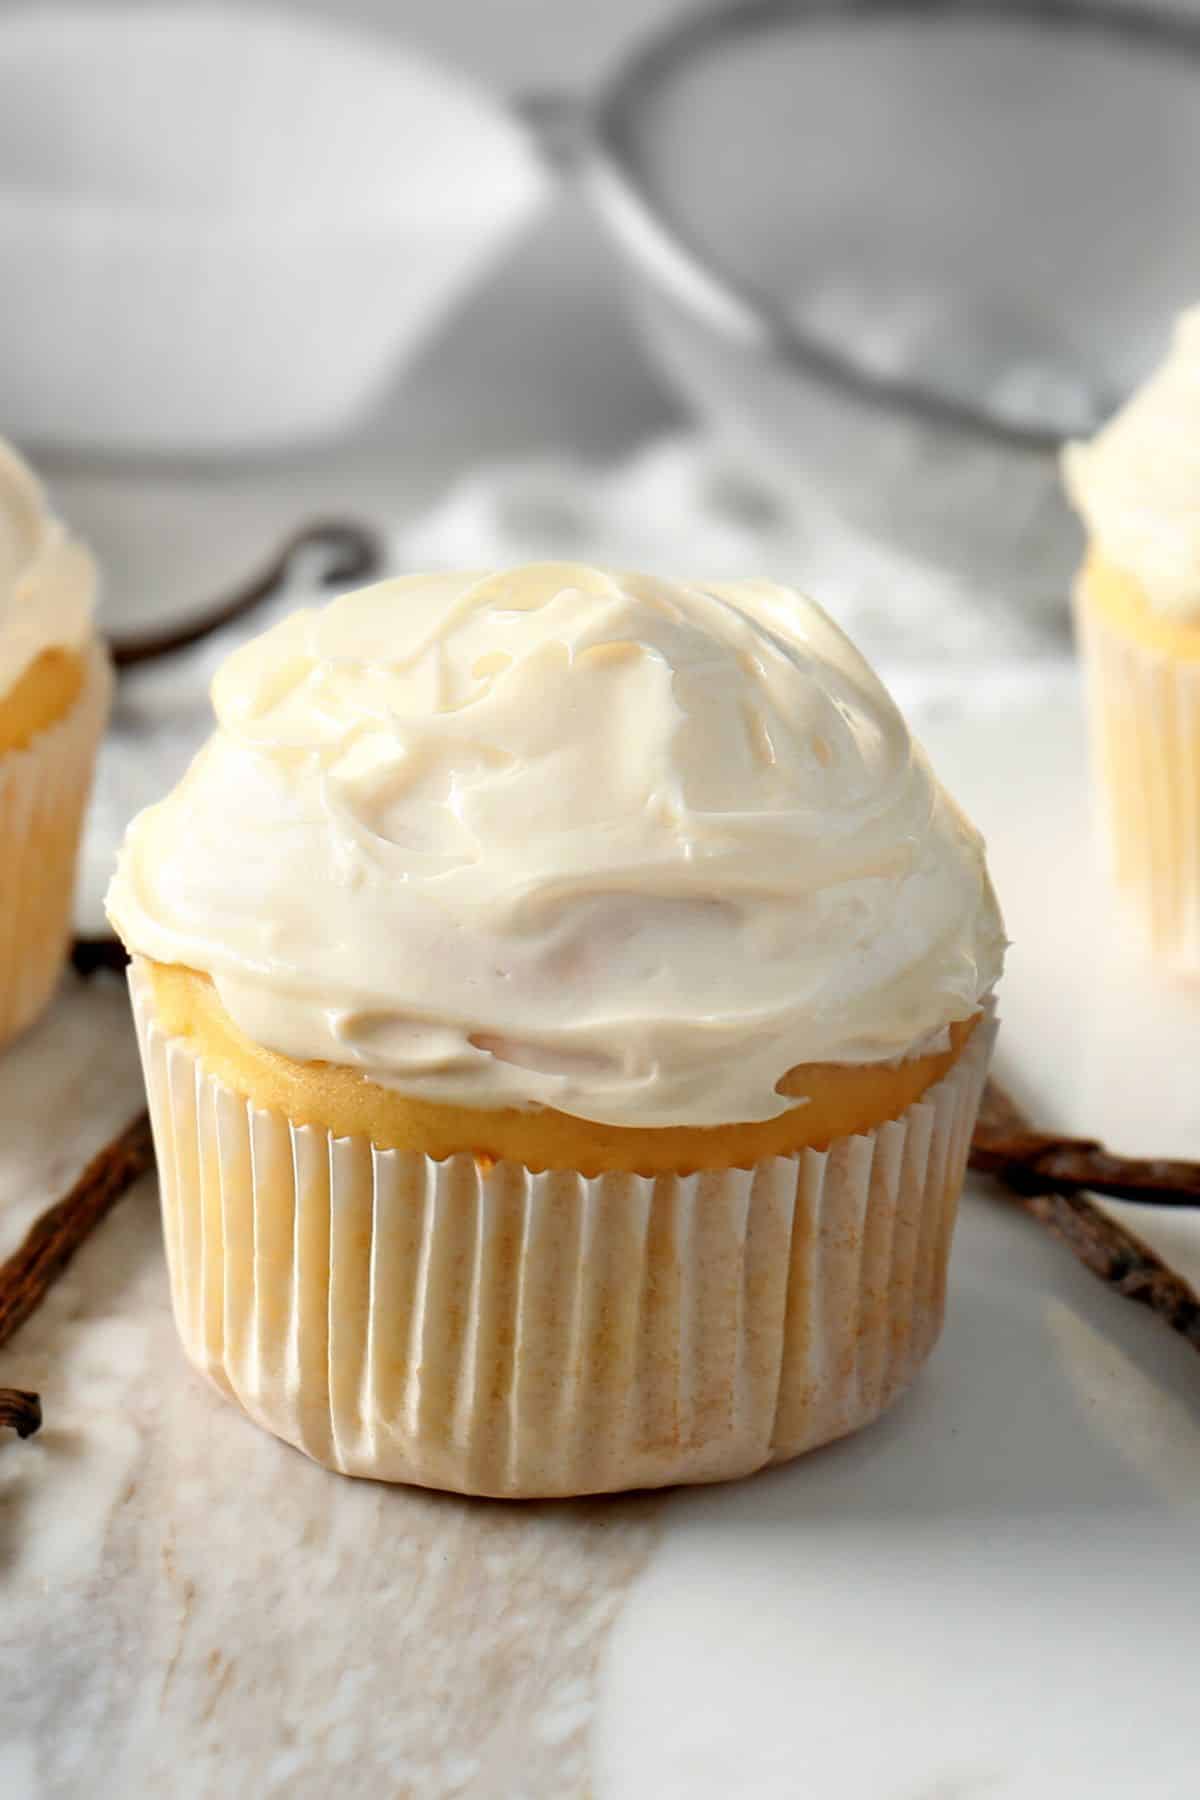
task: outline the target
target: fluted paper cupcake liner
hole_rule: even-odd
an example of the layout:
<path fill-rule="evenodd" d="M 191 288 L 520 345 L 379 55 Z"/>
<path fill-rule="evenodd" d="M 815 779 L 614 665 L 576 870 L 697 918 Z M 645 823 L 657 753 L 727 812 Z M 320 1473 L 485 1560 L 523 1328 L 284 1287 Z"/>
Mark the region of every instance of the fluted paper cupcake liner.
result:
<path fill-rule="evenodd" d="M 77 854 L 97 749 L 108 716 L 112 677 L 105 652 L 98 645 L 91 650 L 84 688 L 67 713 L 19 750 L 0 752 L 0 1045 L 16 1035 L 38 1015 L 51 996 L 61 970 L 70 937 Z"/>
<path fill-rule="evenodd" d="M 1113 878 L 1130 922 L 1153 953 L 1186 973 L 1200 973 L 1200 663 L 1190 663 L 1133 640 L 1112 627 L 1083 593 L 1076 608 L 1085 659 L 1092 751 L 1100 813 Z"/>
<path fill-rule="evenodd" d="M 251 1104 L 208 1074 L 189 1046 L 157 1025 L 149 982 L 134 964 L 131 985 L 158 1159 L 175 1319 L 189 1360 L 260 1424 L 327 1466 L 350 1474 L 502 1497 L 566 1495 L 738 1477 L 856 1429 L 878 1415 L 913 1376 L 939 1336 L 954 1215 L 995 1026 L 988 1016 L 949 1075 L 896 1121 L 799 1156 L 773 1158 L 749 1169 L 654 1177 L 541 1172 L 461 1154 L 441 1162 L 296 1124 Z"/>

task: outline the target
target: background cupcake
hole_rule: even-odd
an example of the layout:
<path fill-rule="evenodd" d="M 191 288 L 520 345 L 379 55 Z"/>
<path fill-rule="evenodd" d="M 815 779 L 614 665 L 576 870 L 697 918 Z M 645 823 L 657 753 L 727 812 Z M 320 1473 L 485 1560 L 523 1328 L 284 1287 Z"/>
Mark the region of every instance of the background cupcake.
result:
<path fill-rule="evenodd" d="M 1085 658 L 1096 768 L 1115 879 L 1133 918 L 1154 951 L 1188 972 L 1200 971 L 1200 308 L 1180 319 L 1169 355 L 1157 372 L 1091 443 L 1070 446 L 1063 457 L 1066 485 L 1086 524 L 1090 548 L 1076 587 L 1077 620 Z"/>
<path fill-rule="evenodd" d="M 53 991 L 69 939 L 77 851 L 97 746 L 107 717 L 110 694 L 109 663 L 92 630 L 95 574 L 91 558 L 49 511 L 36 478 L 11 449 L 0 443 L 0 1043 L 10 1039 L 37 1015 Z"/>
<path fill-rule="evenodd" d="M 156 1136 L 176 1315 L 189 1357 L 257 1420 L 333 1468 L 495 1495 L 565 1494 L 740 1475 L 865 1424 L 906 1384 L 937 1338 L 956 1201 L 992 1035 L 988 996 L 1000 970 L 1004 937 L 977 837 L 939 788 L 886 693 L 820 608 L 768 582 L 701 588 L 563 565 L 393 581 L 294 616 L 230 659 L 213 683 L 218 729 L 177 790 L 132 825 L 108 899 L 111 918 L 134 955 L 133 992 Z"/>

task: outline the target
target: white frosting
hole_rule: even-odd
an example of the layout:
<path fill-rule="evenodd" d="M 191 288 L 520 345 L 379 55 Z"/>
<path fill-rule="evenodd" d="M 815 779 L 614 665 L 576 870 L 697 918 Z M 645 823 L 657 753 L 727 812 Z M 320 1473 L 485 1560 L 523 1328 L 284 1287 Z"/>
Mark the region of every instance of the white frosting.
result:
<path fill-rule="evenodd" d="M 295 1058 L 350 1064 L 413 1095 L 474 1106 L 543 1104 L 614 1125 L 712 1124 L 770 1118 L 791 1104 L 775 1087 L 794 1064 L 893 1060 L 936 1041 L 950 1022 L 971 1016 L 1000 973 L 1004 939 L 978 836 L 940 789 L 886 691 L 822 610 L 793 591 L 760 581 L 700 588 L 569 565 L 537 565 L 494 576 L 442 575 L 394 580 L 296 614 L 230 658 L 212 687 L 219 726 L 174 794 L 133 821 L 107 901 L 112 921 L 133 951 L 210 973 L 226 1009 L 252 1039 Z"/>
<path fill-rule="evenodd" d="M 13 689 L 28 667 L 45 651 L 56 648 L 79 650 L 89 642 L 96 582 L 93 561 L 84 547 L 70 537 L 61 522 L 49 511 L 43 491 L 32 472 L 11 447 L 0 441 L 0 700 Z"/>
<path fill-rule="evenodd" d="M 1104 559 L 1135 577 L 1154 610 L 1183 619 L 1200 617 L 1200 307 L 1183 315 L 1177 325 L 1170 352 L 1158 370 L 1090 443 L 1069 445 L 1062 458 L 1066 485 Z"/>

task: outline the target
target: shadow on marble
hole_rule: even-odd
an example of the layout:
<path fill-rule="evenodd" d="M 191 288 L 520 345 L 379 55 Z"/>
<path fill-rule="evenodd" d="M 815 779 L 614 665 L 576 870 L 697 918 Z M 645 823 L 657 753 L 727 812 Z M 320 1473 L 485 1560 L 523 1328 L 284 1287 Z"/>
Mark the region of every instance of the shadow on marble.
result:
<path fill-rule="evenodd" d="M 934 1528 L 950 1519 L 1010 1520 L 1068 1511 L 1081 1521 L 1163 1502 L 1200 1507 L 1200 1363 L 1195 1352 L 1152 1317 L 1106 1290 L 1031 1222 L 993 1202 L 967 1197 L 946 1333 L 930 1364 L 913 1388 L 874 1427 L 735 1488 L 706 1490 L 703 1502 L 715 1523 L 728 1508 L 740 1530 L 751 1515 L 758 1529 L 786 1533 L 813 1527 L 857 1528 L 904 1519 Z"/>
<path fill-rule="evenodd" d="M 675 1494 L 665 1511 L 659 1546 L 616 1621 L 605 1650 L 592 1743 L 596 1800 L 827 1800 L 1044 1800 L 1151 1794 L 1181 1800 L 1194 1791 L 1193 1578 L 1200 1532 L 1200 1367 L 1193 1352 L 1138 1309 L 1110 1295 L 1025 1218 L 969 1194 L 956 1251 L 948 1329 L 923 1379 L 880 1423 L 854 1438 L 742 1484 Z"/>

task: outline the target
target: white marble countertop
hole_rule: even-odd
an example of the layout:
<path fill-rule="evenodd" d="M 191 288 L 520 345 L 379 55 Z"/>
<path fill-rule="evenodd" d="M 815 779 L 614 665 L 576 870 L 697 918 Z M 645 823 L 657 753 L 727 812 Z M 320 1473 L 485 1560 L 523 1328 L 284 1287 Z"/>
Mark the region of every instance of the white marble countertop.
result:
<path fill-rule="evenodd" d="M 42 1391 L 47 1423 L 38 1438 L 0 1445 L 0 1792 L 14 1800 L 149 1794 L 174 1797 L 372 1794 L 536 1800 L 591 1795 L 637 1799 L 1040 1800 L 1194 1793 L 1193 1573 L 1200 1550 L 1200 1360 L 1154 1320 L 1113 1297 L 1021 1215 L 977 1185 L 965 1195 L 945 1339 L 917 1390 L 874 1430 L 786 1469 L 728 1488 L 549 1506 L 477 1502 L 339 1480 L 257 1431 L 188 1372 L 174 1341 L 151 1177 L 121 1203 L 0 1360 L 4 1380 Z M 1200 1151 L 1194 1055 L 1200 996 L 1152 977 L 1118 939 L 1088 841 L 1080 712 L 1072 676 L 1055 675 L 1030 699 L 924 718 L 924 735 L 944 774 L 986 828 L 1015 946 L 1003 1000 L 1002 1070 L 1050 1123 L 1092 1131 L 1130 1150 Z M 57 1007 L 0 1068 L 0 1252 L 138 1102 L 138 1078 L 121 985 L 67 982 Z M 1135 1221 L 1193 1280 L 1200 1280 L 1200 1219 Z"/>

